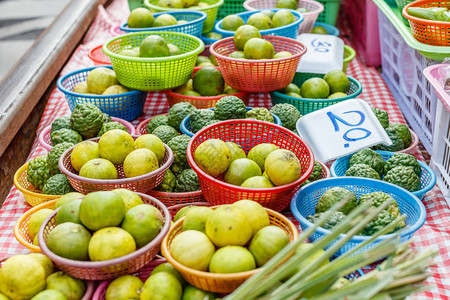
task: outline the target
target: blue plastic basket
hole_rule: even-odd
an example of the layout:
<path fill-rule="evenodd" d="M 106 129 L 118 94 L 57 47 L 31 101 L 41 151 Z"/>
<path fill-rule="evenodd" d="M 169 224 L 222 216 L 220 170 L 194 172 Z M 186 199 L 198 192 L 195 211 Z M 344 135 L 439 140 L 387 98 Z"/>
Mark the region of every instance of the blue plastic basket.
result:
<path fill-rule="evenodd" d="M 113 68 L 109 65 L 86 68 L 73 72 L 61 77 L 57 81 L 57 87 L 64 93 L 70 109 L 72 111 L 78 103 L 90 103 L 95 105 L 103 112 L 108 114 L 108 115 L 130 121 L 137 119 L 143 112 L 144 105 L 147 97 L 147 92 L 135 90 L 126 93 L 114 95 L 94 95 L 77 93 L 72 91 L 77 84 L 85 81 L 89 72 L 94 69 L 100 67 Z"/>
<path fill-rule="evenodd" d="M 315 210 L 318 200 L 324 192 L 334 187 L 340 187 L 345 188 L 355 193 L 358 199 L 360 195 L 379 191 L 384 192 L 392 196 L 399 206 L 400 213 L 408 215 L 405 220 L 406 226 L 397 232 L 391 234 L 379 236 L 376 240 L 356 252 L 364 252 L 371 248 L 377 243 L 398 234 L 401 241 L 408 241 L 418 229 L 424 224 L 426 217 L 426 211 L 424 206 L 420 200 L 410 192 L 393 184 L 373 179 L 356 177 L 334 177 L 313 182 L 305 186 L 295 193 L 291 202 L 291 211 L 300 224 L 303 232 L 314 225 L 306 219 L 307 216 L 315 214 Z M 372 238 L 368 236 L 355 235 L 345 245 L 336 252 L 336 255 L 340 255 L 357 246 L 364 241 Z M 312 241 L 319 239 L 331 232 L 319 226 L 309 238 Z M 336 243 L 335 239 L 331 244 Z M 345 236 L 341 233 L 340 237 Z"/>
<path fill-rule="evenodd" d="M 325 23 L 320 22 L 316 22 L 313 28 L 319 26 L 323 27 L 327 32 L 330 35 L 339 36 L 340 32 L 335 26 Z"/>
<path fill-rule="evenodd" d="M 199 37 L 201 37 L 203 28 L 203 24 L 207 17 L 207 13 L 200 11 L 195 11 L 184 10 L 180 11 L 174 11 L 162 12 L 153 14 L 154 18 L 158 17 L 160 15 L 164 14 L 168 14 L 174 16 L 178 20 L 184 20 L 189 23 L 184 24 L 168 26 L 161 27 L 139 28 L 129 28 L 127 22 L 120 25 L 120 29 L 128 33 L 134 32 L 147 31 L 167 31 L 178 32 L 188 34 Z"/>
<path fill-rule="evenodd" d="M 304 18 L 302 14 L 294 10 L 288 10 L 296 17 L 296 21 L 290 24 L 283 26 L 275 28 L 260 30 L 261 35 L 269 35 L 282 36 L 292 38 L 296 40 L 300 24 Z M 223 30 L 221 27 L 223 20 L 221 20 L 215 24 L 215 29 L 218 33 L 222 34 L 223 38 L 234 36 L 235 31 Z M 241 17 L 244 21 L 246 23 L 250 16 L 254 14 L 263 11 L 261 10 L 257 10 L 255 11 L 251 11 L 235 14 L 237 16 Z M 284 9 L 269 9 L 275 12 L 279 10 L 286 10 Z"/>
<path fill-rule="evenodd" d="M 362 85 L 355 79 L 353 77 L 347 76 L 350 82 L 349 90 L 346 97 L 331 99 L 320 99 L 298 98 L 286 95 L 278 91 L 274 91 L 270 93 L 273 105 L 281 103 L 287 103 L 292 105 L 296 107 L 303 116 L 309 113 L 326 107 L 346 100 L 355 98 L 359 96 L 362 91 Z M 292 82 L 299 87 L 308 79 L 314 77 L 318 77 L 323 78 L 326 74 L 302 73 L 297 71 Z"/>
<path fill-rule="evenodd" d="M 188 116 L 184 118 L 180 125 L 180 128 L 183 133 L 191 137 L 195 134 L 191 131 L 190 122 L 189 114 Z M 274 114 L 272 114 L 274 118 L 274 124 L 282 126 L 281 121 L 278 116 L 277 116 Z M 247 111 L 251 110 L 253 108 L 251 107 L 246 107 Z M 210 110 L 214 110 L 214 108 L 209 108 Z"/>
<path fill-rule="evenodd" d="M 418 161 L 420 165 L 422 170 L 422 174 L 420 178 L 421 184 L 421 189 L 417 191 L 412 192 L 415 196 L 422 200 L 427 192 L 431 190 L 436 184 L 436 176 L 434 172 L 426 163 L 422 161 Z M 333 162 L 330 169 L 332 177 L 340 177 L 345 176 L 345 172 L 349 169 L 349 162 L 352 155 L 347 155 L 349 156 L 342 157 L 338 159 Z M 397 152 L 381 151 L 376 150 L 382 157 L 386 161 Z"/>

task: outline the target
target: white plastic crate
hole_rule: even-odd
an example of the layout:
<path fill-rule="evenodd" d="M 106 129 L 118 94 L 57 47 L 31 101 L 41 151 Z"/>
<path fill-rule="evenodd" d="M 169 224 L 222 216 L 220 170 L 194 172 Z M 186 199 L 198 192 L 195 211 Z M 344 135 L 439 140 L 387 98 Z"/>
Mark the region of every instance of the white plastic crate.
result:
<path fill-rule="evenodd" d="M 381 10 L 378 10 L 381 55 L 382 65 L 382 76 L 386 82 L 402 112 L 412 128 L 417 134 L 427 151 L 431 154 L 433 147 L 433 136 L 437 101 L 437 97 L 431 85 L 424 76 L 422 72 L 427 66 L 440 63 L 440 62 L 426 58 L 417 51 L 409 46 Z"/>

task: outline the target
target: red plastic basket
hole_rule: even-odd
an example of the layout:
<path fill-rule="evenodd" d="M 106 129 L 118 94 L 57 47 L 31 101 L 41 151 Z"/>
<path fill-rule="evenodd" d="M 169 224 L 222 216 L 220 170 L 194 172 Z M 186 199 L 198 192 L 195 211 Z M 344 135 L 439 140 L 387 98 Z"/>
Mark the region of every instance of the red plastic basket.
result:
<path fill-rule="evenodd" d="M 162 181 L 166 171 L 170 166 L 174 159 L 172 150 L 168 146 L 164 144 L 165 148 L 165 156 L 158 169 L 149 173 L 139 176 L 128 178 L 124 176 L 122 165 L 115 165 L 118 175 L 118 179 L 104 180 L 106 179 L 92 179 L 79 176 L 72 166 L 70 159 L 71 152 L 76 145 L 65 151 L 60 158 L 58 165 L 61 172 L 67 176 L 72 187 L 79 192 L 85 194 L 97 191 L 107 191 L 120 188 L 125 188 L 135 192 L 140 192 L 144 193 L 160 184 Z M 100 138 L 94 138 L 89 140 L 91 141 L 98 142 Z M 133 136 L 133 139 L 136 139 L 140 136 Z"/>
<path fill-rule="evenodd" d="M 436 0 L 420 0 L 412 2 L 404 7 L 402 13 L 405 18 L 408 19 L 414 38 L 420 42 L 425 44 L 437 46 L 450 46 L 450 22 L 428 20 L 414 17 L 407 13 L 407 9 L 411 7 L 420 7 L 424 8 L 431 7 L 446 7 L 448 10 L 450 7 L 450 0 L 434 1 Z"/>
<path fill-rule="evenodd" d="M 204 202 L 206 201 L 201 190 L 190 192 L 179 193 L 171 192 L 165 192 L 153 190 L 150 190 L 146 193 L 156 198 L 168 207 L 180 204 L 188 204 L 194 202 Z"/>
<path fill-rule="evenodd" d="M 129 254 L 121 257 L 104 261 L 78 261 L 61 257 L 55 254 L 47 247 L 46 242 L 48 235 L 57 224 L 55 218 L 57 212 L 59 208 L 46 219 L 40 229 L 38 238 L 42 253 L 49 257 L 59 269 L 76 278 L 87 280 L 104 280 L 113 279 L 124 274 L 133 274 L 145 266 L 157 255 L 160 250 L 161 243 L 164 237 L 169 231 L 171 220 L 167 207 L 158 200 L 150 196 L 144 194 L 138 193 L 144 203 L 152 205 L 162 212 L 164 220 L 164 226 L 156 237 L 150 242 L 144 246 Z"/>
<path fill-rule="evenodd" d="M 136 133 L 138 136 L 143 135 L 148 133 L 147 130 L 147 125 L 152 118 L 156 116 L 155 114 L 155 116 L 148 118 L 139 123 L 137 127 L 136 128 Z M 166 113 L 162 115 L 167 115 L 167 113 Z"/>
<path fill-rule="evenodd" d="M 134 275 L 138 277 L 144 282 L 147 280 L 153 270 L 154 269 L 161 264 L 167 262 L 167 260 L 161 257 L 157 256 L 157 258 L 156 258 L 143 268 L 138 271 L 137 273 L 133 274 Z M 106 291 L 112 281 L 113 280 L 107 280 L 109 281 L 104 281 L 99 284 L 93 295 L 92 300 L 105 300 L 105 297 Z"/>
<path fill-rule="evenodd" d="M 285 58 L 262 60 L 237 59 L 227 56 L 236 50 L 232 36 L 218 41 L 211 45 L 210 51 L 215 57 L 226 83 L 237 90 L 249 92 L 268 92 L 280 89 L 292 82 L 302 55 L 306 52 L 306 47 L 298 41 L 290 38 L 278 36 L 263 36 L 264 39 L 272 43 L 276 53 L 282 51 L 291 52 L 292 56 Z"/>
<path fill-rule="evenodd" d="M 213 205 L 230 204 L 242 199 L 247 199 L 255 201 L 266 207 L 277 211 L 281 211 L 289 205 L 292 196 L 299 187 L 301 183 L 307 179 L 313 170 L 314 162 L 314 156 L 312 151 L 308 145 L 297 135 L 293 132 L 281 126 L 265 122 L 254 120 L 240 119 L 242 120 L 228 120 L 210 125 L 202 129 L 193 136 L 189 142 L 187 150 L 187 158 L 190 165 L 198 175 L 200 186 L 206 200 Z M 300 178 L 289 184 L 266 189 L 246 188 L 229 184 L 223 181 L 223 176 L 214 177 L 207 174 L 198 167 L 193 158 L 195 150 L 204 141 L 210 139 L 219 139 L 225 142 L 230 141 L 239 144 L 246 153 L 255 146 L 262 143 L 271 143 L 276 145 L 282 149 L 287 149 L 295 153 L 299 160 L 302 168 L 302 172 Z"/>
<path fill-rule="evenodd" d="M 111 63 L 110 59 L 107 55 L 103 53 L 102 48 L 103 45 L 99 45 L 89 51 L 88 56 L 94 63 L 96 65 L 111 65 Z"/>
<path fill-rule="evenodd" d="M 178 211 L 187 206 L 210 206 L 212 205 L 207 202 L 193 202 L 191 203 L 187 203 L 179 204 L 168 207 L 169 212 L 173 220 Z"/>

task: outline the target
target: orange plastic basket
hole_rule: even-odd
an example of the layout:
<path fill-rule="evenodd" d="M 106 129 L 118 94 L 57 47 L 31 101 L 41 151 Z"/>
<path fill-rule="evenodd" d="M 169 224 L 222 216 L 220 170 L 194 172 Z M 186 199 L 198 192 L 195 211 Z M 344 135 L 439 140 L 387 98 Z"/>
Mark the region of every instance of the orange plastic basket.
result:
<path fill-rule="evenodd" d="M 111 62 L 110 57 L 103 53 L 102 49 L 103 45 L 99 45 L 92 49 L 88 52 L 88 57 L 93 61 L 95 65 L 111 65 Z"/>
<path fill-rule="evenodd" d="M 68 177 L 70 183 L 74 189 L 81 193 L 86 194 L 97 191 L 107 191 L 120 188 L 125 188 L 136 192 L 140 192 L 144 193 L 160 184 L 162 181 L 166 171 L 170 166 L 174 159 L 173 153 L 169 146 L 165 145 L 165 156 L 158 169 L 146 174 L 130 178 L 126 178 L 124 174 L 122 165 L 115 165 L 118 175 L 118 179 L 111 179 L 107 180 L 103 179 L 92 179 L 80 176 L 78 174 L 72 166 L 70 159 L 71 153 L 76 144 L 63 153 L 59 161 L 59 170 Z M 91 141 L 98 142 L 100 138 L 94 138 L 89 140 Z M 132 135 L 133 139 L 137 139 L 139 136 Z"/>
<path fill-rule="evenodd" d="M 54 199 L 61 197 L 61 195 L 50 195 L 42 194 L 41 190 L 34 187 L 27 179 L 27 173 L 28 163 L 26 163 L 17 170 L 14 176 L 14 184 L 19 191 L 21 191 L 27 203 L 31 205 L 31 206 L 35 206 Z"/>
<path fill-rule="evenodd" d="M 245 272 L 229 274 L 222 274 L 205 272 L 192 269 L 185 266 L 176 261 L 170 254 L 170 246 L 175 236 L 181 232 L 184 217 L 173 224 L 163 241 L 161 247 L 161 252 L 168 262 L 174 266 L 188 283 L 200 289 L 211 292 L 222 293 L 230 293 L 240 286 L 241 284 L 258 271 L 258 269 Z M 270 220 L 270 224 L 280 227 L 288 233 L 291 242 L 295 240 L 298 236 L 298 231 L 296 227 L 288 218 L 281 214 L 269 209 L 266 209 Z"/>
<path fill-rule="evenodd" d="M 48 256 L 58 268 L 73 277 L 86 280 L 104 280 L 113 279 L 124 274 L 133 274 L 148 264 L 159 252 L 162 240 L 169 230 L 171 221 L 171 218 L 167 207 L 158 200 L 150 196 L 141 193 L 137 193 L 145 203 L 155 206 L 162 213 L 164 220 L 164 226 L 156 237 L 146 245 L 127 255 L 118 258 L 102 261 L 78 261 L 64 258 L 55 254 L 47 247 L 46 242 L 48 235 L 57 224 L 55 218 L 58 209 L 46 219 L 40 229 L 38 238 L 42 253 Z"/>
<path fill-rule="evenodd" d="M 146 193 L 156 198 L 162 202 L 165 205 L 169 207 L 170 206 L 195 202 L 206 202 L 206 201 L 201 190 L 190 192 L 179 193 L 171 192 L 165 192 L 153 190 L 150 190 Z"/>
<path fill-rule="evenodd" d="M 213 205 L 230 204 L 242 199 L 247 199 L 255 201 L 266 207 L 277 211 L 281 211 L 289 205 L 292 196 L 303 182 L 307 179 L 313 170 L 314 162 L 314 156 L 312 151 L 308 145 L 297 135 L 293 132 L 281 126 L 266 122 L 256 120 L 244 119 L 238 120 L 229 120 L 216 123 L 208 126 L 202 129 L 193 136 L 189 142 L 187 150 L 187 158 L 190 165 L 198 175 L 200 186 L 206 200 Z M 255 146 L 262 143 L 271 143 L 282 149 L 287 149 L 295 153 L 300 162 L 302 170 L 300 178 L 289 184 L 268 188 L 247 188 L 229 184 L 224 181 L 222 175 L 215 177 L 209 175 L 202 170 L 194 161 L 194 153 L 198 146 L 204 141 L 210 139 L 219 139 L 225 142 L 231 141 L 241 146 L 246 154 Z"/>
<path fill-rule="evenodd" d="M 14 228 L 14 234 L 19 243 L 26 247 L 33 252 L 41 252 L 40 247 L 33 244 L 33 240 L 29 237 L 28 228 L 29 222 L 32 215 L 36 212 L 42 209 L 53 209 L 57 199 L 55 199 L 50 201 L 42 203 L 30 209 L 23 214 L 16 222 Z"/>
<path fill-rule="evenodd" d="M 443 0 L 439 1 L 431 0 L 419 0 L 410 3 L 404 7 L 402 13 L 405 18 L 408 19 L 414 38 L 420 42 L 426 44 L 436 46 L 450 46 L 450 22 L 428 20 L 415 17 L 408 14 L 407 9 L 411 7 L 420 7 L 424 8 L 431 7 L 446 7 L 448 10 L 450 7 L 450 0 Z"/>
<path fill-rule="evenodd" d="M 306 47 L 295 39 L 278 36 L 262 36 L 262 38 L 272 43 L 276 52 L 285 51 L 289 52 L 294 55 L 285 58 L 262 60 L 238 59 L 229 57 L 229 54 L 237 50 L 234 44 L 233 37 L 222 39 L 216 42 L 210 46 L 210 51 L 215 57 L 226 83 L 230 86 L 238 90 L 248 92 L 268 92 L 277 90 L 287 86 L 293 79 L 302 55 L 306 52 Z"/>

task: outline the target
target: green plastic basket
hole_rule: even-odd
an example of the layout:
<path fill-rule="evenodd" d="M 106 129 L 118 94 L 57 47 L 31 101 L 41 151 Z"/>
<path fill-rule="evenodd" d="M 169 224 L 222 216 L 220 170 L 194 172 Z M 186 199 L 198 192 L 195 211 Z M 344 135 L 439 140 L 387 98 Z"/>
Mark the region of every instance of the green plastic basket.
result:
<path fill-rule="evenodd" d="M 273 105 L 283 103 L 287 103 L 292 105 L 296 107 L 303 116 L 309 113 L 326 107 L 346 100 L 356 98 L 362 91 L 362 87 L 360 83 L 355 79 L 347 75 L 350 81 L 350 87 L 346 97 L 331 99 L 318 99 L 298 98 L 289 96 L 276 91 L 270 93 Z M 292 83 L 296 84 L 299 88 L 307 79 L 314 77 L 318 77 L 323 78 L 325 74 L 303 73 L 297 72 L 294 77 Z"/>
<path fill-rule="evenodd" d="M 222 19 L 228 15 L 230 15 L 246 11 L 246 10 L 243 6 L 243 0 L 224 0 L 224 4 L 220 7 L 218 14 L 218 20 Z"/>
<path fill-rule="evenodd" d="M 334 26 L 336 25 L 337 17 L 339 12 L 340 4 L 341 0 L 315 0 L 323 4 L 324 8 L 324 12 L 320 13 L 316 21 L 316 22 L 320 22 L 329 24 Z M 353 0 L 356 1 L 361 1 L 359 0 Z"/>
<path fill-rule="evenodd" d="M 344 53 L 343 68 L 343 72 L 347 72 L 346 71 L 350 62 L 354 59 L 356 55 L 356 51 L 354 49 L 347 45 L 344 45 Z"/>
<path fill-rule="evenodd" d="M 450 47 L 442 46 L 433 46 L 422 43 L 418 41 L 414 38 L 410 28 L 403 23 L 403 17 L 401 13 L 397 7 L 393 7 L 388 5 L 384 0 L 372 0 L 394 26 L 400 34 L 406 43 L 412 48 L 416 50 L 425 57 L 434 60 L 441 62 L 446 58 L 450 56 Z"/>
<path fill-rule="evenodd" d="M 207 18 L 204 22 L 203 29 L 203 33 L 207 33 L 213 30 L 214 26 L 218 13 L 220 7 L 224 4 L 224 0 L 202 0 L 202 2 L 209 4 L 209 6 L 196 8 L 194 10 L 202 11 L 207 14 Z M 169 8 L 158 6 L 159 0 L 144 0 L 144 5 L 151 10 L 156 13 L 156 12 L 175 11 L 179 11 L 180 9 Z"/>
<path fill-rule="evenodd" d="M 103 52 L 110 57 L 111 63 L 119 81 L 123 85 L 130 88 L 145 91 L 153 91 L 170 89 L 184 84 L 189 80 L 194 69 L 197 57 L 204 49 L 204 43 L 198 38 L 187 34 L 175 32 L 162 32 L 155 31 L 151 32 L 138 32 L 120 36 L 112 39 L 103 45 Z M 140 46 L 141 42 L 149 35 L 157 35 L 163 38 L 169 43 L 175 44 L 184 53 L 179 55 L 166 57 L 152 58 L 129 57 L 117 54 L 122 50 L 129 49 Z"/>

